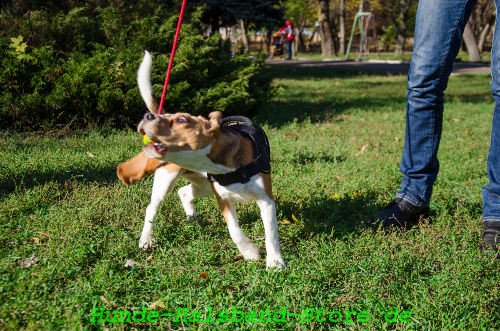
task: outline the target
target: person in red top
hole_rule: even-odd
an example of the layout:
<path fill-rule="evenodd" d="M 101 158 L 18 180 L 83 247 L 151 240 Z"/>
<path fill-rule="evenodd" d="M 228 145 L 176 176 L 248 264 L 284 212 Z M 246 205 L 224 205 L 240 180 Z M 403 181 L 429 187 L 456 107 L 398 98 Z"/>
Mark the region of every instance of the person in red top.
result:
<path fill-rule="evenodd" d="M 285 37 L 286 46 L 286 50 L 288 55 L 287 59 L 291 61 L 292 57 L 293 43 L 295 38 L 293 25 L 292 25 L 291 21 L 287 20 L 285 24 L 285 28 L 284 26 L 280 31 Z"/>

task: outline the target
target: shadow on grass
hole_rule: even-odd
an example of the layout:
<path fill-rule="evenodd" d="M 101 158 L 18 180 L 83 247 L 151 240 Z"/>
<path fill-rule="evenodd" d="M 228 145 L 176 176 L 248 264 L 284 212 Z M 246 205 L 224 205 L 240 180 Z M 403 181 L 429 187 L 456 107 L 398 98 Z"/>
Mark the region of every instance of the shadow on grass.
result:
<path fill-rule="evenodd" d="M 466 103 L 476 104 L 481 103 L 491 103 L 493 108 L 494 101 L 489 93 L 449 93 L 449 95 L 445 97 L 447 101 L 459 102 Z M 446 103 L 445 106 L 446 108 Z"/>
<path fill-rule="evenodd" d="M 325 233 L 331 233 L 335 237 L 340 237 L 359 228 L 368 219 L 379 206 L 374 204 L 376 194 L 373 192 L 366 192 L 351 197 L 347 196 L 336 199 L 326 197 L 319 199 L 312 199 L 300 204 L 294 202 L 278 203 L 277 207 L 281 214 L 288 215 L 297 214 L 301 215 L 299 220 L 303 225 L 302 230 L 297 235 L 295 239 L 307 237 L 312 234 Z"/>
<path fill-rule="evenodd" d="M 350 78 L 359 77 L 360 75 L 371 76 L 387 76 L 402 75 L 405 73 L 399 72 L 377 72 L 370 70 L 357 69 L 353 70 L 348 70 L 339 66 L 310 66 L 276 65 L 267 65 L 263 74 L 266 78 L 294 79 L 301 80 L 305 80 L 327 78 Z"/>
<path fill-rule="evenodd" d="M 403 109 L 405 100 L 404 97 L 386 97 L 382 98 L 364 97 L 359 96 L 357 99 L 345 100 L 337 98 L 319 102 L 310 102 L 298 99 L 287 101 L 276 101 L 272 102 L 257 115 L 256 120 L 261 123 L 265 123 L 271 127 L 278 128 L 293 122 L 302 122 L 305 120 L 309 120 L 313 123 L 323 122 L 329 120 L 335 119 L 336 116 L 347 112 L 353 109 L 372 111 L 378 108 L 392 106 Z"/>
<path fill-rule="evenodd" d="M 352 83 L 352 91 L 347 94 L 336 94 L 334 84 L 332 83 L 331 91 L 317 91 L 304 89 L 287 92 L 286 96 L 269 102 L 260 110 L 255 118 L 257 122 L 264 123 L 272 127 L 280 127 L 293 121 L 301 122 L 307 119 L 314 123 L 328 120 L 338 115 L 354 109 L 370 111 L 389 107 L 403 110 L 405 101 L 404 91 L 399 95 L 394 93 L 377 93 L 365 94 L 373 88 L 379 88 L 381 83 L 370 81 L 366 82 L 357 81 Z M 361 73 L 353 71 L 347 71 L 330 68 L 277 66 L 268 66 L 263 75 L 271 79 L 312 80 L 330 79 L 334 78 L 349 79 L 360 77 Z M 386 91 L 394 91 L 399 88 L 403 91 L 407 90 L 405 86 L 400 86 L 401 82 L 386 81 L 383 85 Z M 384 76 L 384 74 L 362 73 L 362 75 L 371 75 Z M 345 84 L 350 82 L 346 80 Z"/>
<path fill-rule="evenodd" d="M 342 70 L 332 67 L 301 67 L 273 65 L 267 66 L 263 74 L 266 78 L 275 79 L 306 80 L 315 81 L 325 79 L 347 79 L 341 84 L 350 90 L 348 95 L 336 93 L 336 88 L 332 81 L 331 91 L 317 91 L 304 89 L 299 91 L 287 91 L 286 95 L 269 102 L 262 107 L 255 118 L 257 122 L 264 123 L 272 127 L 278 128 L 294 121 L 301 122 L 307 119 L 314 123 L 330 120 L 341 114 L 354 110 L 370 111 L 394 109 L 403 112 L 406 106 L 406 82 L 386 80 L 382 82 L 375 80 L 368 80 L 354 79 L 363 76 L 395 76 L 390 73 L 382 73 L 351 71 Z M 473 89 L 454 88 L 448 90 L 445 98 L 447 102 L 477 103 L 493 103 L 488 90 L 481 94 Z M 464 75 L 460 79 L 466 80 L 468 76 Z"/>
<path fill-rule="evenodd" d="M 286 162 L 290 164 L 302 165 L 315 162 L 320 162 L 324 164 L 330 163 L 331 164 L 337 164 L 346 161 L 347 157 L 344 155 L 332 155 L 320 153 L 306 152 L 302 151 L 298 151 L 295 153 L 290 153 L 286 155 L 282 155 L 273 157 L 273 162 Z"/>
<path fill-rule="evenodd" d="M 287 251 L 294 251 L 296 247 L 299 247 L 299 243 L 313 236 L 321 235 L 326 235 L 331 239 L 340 239 L 351 233 L 357 233 L 369 226 L 366 223 L 382 206 L 375 204 L 375 192 L 364 192 L 353 196 L 336 199 L 325 197 L 319 199 L 312 197 L 306 201 L 302 200 L 295 201 L 276 199 L 276 206 L 278 215 L 279 227 L 283 229 L 288 234 L 280 238 L 287 247 Z M 239 212 L 239 220 L 241 225 L 262 221 L 259 212 Z M 285 224 L 281 223 L 286 219 L 291 224 Z"/>
<path fill-rule="evenodd" d="M 94 182 L 98 183 L 109 184 L 117 180 L 116 173 L 116 164 L 110 164 L 109 166 L 103 167 L 78 167 L 57 171 L 46 171 L 40 172 L 35 169 L 24 175 L 8 178 L 9 179 L 0 180 L 0 197 L 17 191 L 30 189 L 36 186 L 43 185 L 50 182 L 65 183 L 69 181 L 74 180 L 81 182 Z"/>

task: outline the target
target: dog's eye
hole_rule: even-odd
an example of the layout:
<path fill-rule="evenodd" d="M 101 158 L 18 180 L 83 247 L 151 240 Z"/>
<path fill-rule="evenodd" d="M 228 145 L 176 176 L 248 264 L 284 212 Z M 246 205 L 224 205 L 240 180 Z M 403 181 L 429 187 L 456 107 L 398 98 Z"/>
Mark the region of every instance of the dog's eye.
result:
<path fill-rule="evenodd" d="M 186 117 L 182 116 L 181 116 L 177 118 L 176 117 L 176 122 L 179 123 L 188 123 L 188 119 Z"/>

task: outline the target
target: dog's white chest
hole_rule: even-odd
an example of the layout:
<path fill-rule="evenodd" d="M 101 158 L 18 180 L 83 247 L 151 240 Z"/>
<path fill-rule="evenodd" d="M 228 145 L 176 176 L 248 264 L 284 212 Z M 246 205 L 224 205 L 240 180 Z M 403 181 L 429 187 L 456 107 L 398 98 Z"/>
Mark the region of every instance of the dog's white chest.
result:
<path fill-rule="evenodd" d="M 235 170 L 234 168 L 230 168 L 223 165 L 215 163 L 207 157 L 212 147 L 210 144 L 205 147 L 201 149 L 192 151 L 191 150 L 187 151 L 171 152 L 167 153 L 167 158 L 163 161 L 168 161 L 179 165 L 184 168 L 196 172 L 201 173 L 205 173 L 219 174 L 231 172 Z"/>
<path fill-rule="evenodd" d="M 237 183 L 226 186 L 222 186 L 215 182 L 214 187 L 219 196 L 224 200 L 228 200 L 236 202 L 243 202 L 255 200 L 262 198 L 262 194 L 264 194 L 264 184 L 261 176 L 255 175 L 246 183 Z"/>

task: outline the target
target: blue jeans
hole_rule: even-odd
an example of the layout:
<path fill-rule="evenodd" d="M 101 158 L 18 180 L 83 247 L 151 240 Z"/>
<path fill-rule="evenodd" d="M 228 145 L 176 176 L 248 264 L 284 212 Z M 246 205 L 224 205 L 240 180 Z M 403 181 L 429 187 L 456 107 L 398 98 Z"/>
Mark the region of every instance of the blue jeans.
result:
<path fill-rule="evenodd" d="M 293 45 L 293 40 L 286 40 L 285 42 L 287 55 L 287 59 L 290 60 L 292 59 Z"/>
<path fill-rule="evenodd" d="M 476 0 L 419 0 L 416 20 L 414 48 L 408 75 L 408 86 L 405 142 L 400 169 L 403 174 L 402 185 L 396 196 L 418 206 L 429 206 L 433 186 L 439 170 L 437 155 L 442 130 L 444 94 L 453 65 L 454 60 L 459 50 L 463 31 Z M 495 103 L 490 147 L 487 164 L 489 183 L 483 187 L 483 220 L 500 221 L 500 23 L 495 25 L 492 55 L 492 77 L 491 90 Z M 498 18 L 500 0 L 495 0 Z"/>

